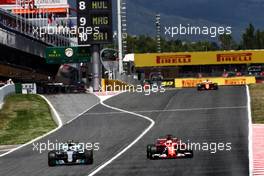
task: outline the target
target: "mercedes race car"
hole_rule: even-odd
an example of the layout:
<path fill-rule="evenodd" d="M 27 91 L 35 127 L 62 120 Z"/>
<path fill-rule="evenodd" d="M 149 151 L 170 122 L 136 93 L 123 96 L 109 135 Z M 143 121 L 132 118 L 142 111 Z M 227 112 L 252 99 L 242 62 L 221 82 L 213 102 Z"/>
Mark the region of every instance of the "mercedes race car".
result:
<path fill-rule="evenodd" d="M 53 166 L 59 165 L 76 164 L 87 164 L 85 165 L 92 164 L 93 162 L 93 150 L 88 150 L 84 149 L 84 146 L 78 143 L 76 143 L 72 141 L 68 141 L 67 143 L 63 143 L 59 145 L 59 150 L 50 151 L 48 154 L 48 165 L 52 167 Z"/>
<path fill-rule="evenodd" d="M 193 156 L 193 151 L 187 149 L 187 145 L 184 143 L 182 143 L 180 139 L 176 138 L 171 135 L 167 135 L 166 137 L 157 139 L 155 144 L 151 144 L 147 145 L 147 158 L 150 159 L 168 159 L 187 158 L 192 158 Z"/>
<path fill-rule="evenodd" d="M 198 84 L 197 85 L 197 90 L 200 90 L 198 91 L 203 90 L 217 90 L 218 88 L 218 84 L 217 83 L 213 83 L 212 81 L 207 80 L 202 82 Z"/>

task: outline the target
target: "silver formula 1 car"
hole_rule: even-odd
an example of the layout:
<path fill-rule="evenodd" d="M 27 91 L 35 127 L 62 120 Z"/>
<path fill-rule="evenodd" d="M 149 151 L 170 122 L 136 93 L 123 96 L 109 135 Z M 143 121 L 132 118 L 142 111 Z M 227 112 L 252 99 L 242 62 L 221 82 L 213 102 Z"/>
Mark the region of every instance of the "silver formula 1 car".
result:
<path fill-rule="evenodd" d="M 93 162 L 93 150 L 88 150 L 84 149 L 84 146 L 78 143 L 76 143 L 72 141 L 68 141 L 67 143 L 63 143 L 59 145 L 59 150 L 54 150 L 49 152 L 48 155 L 48 165 L 52 167 L 53 166 L 59 165 L 76 164 L 87 164 L 85 165 L 92 164 Z"/>

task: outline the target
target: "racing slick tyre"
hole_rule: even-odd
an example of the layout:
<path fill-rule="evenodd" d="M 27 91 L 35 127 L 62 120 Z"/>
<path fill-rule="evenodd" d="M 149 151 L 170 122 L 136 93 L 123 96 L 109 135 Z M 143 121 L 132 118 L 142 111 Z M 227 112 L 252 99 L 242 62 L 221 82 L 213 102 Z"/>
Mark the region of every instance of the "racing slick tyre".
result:
<path fill-rule="evenodd" d="M 186 155 L 186 158 L 193 158 L 193 152 L 194 151 L 190 150 L 185 151 L 191 154 Z"/>
<path fill-rule="evenodd" d="M 90 165 L 88 164 L 93 164 L 93 150 L 85 150 L 84 154 L 85 156 L 85 164 Z"/>
<path fill-rule="evenodd" d="M 197 90 L 200 91 L 202 90 L 202 86 L 201 85 L 197 85 Z"/>
<path fill-rule="evenodd" d="M 52 151 L 48 153 L 48 165 L 51 167 L 56 166 L 56 153 L 53 151 Z"/>
<path fill-rule="evenodd" d="M 150 144 L 148 145 L 147 146 L 147 159 L 151 159 L 152 158 L 152 154 L 151 149 L 152 147 L 156 147 L 154 146 L 156 145 Z"/>
<path fill-rule="evenodd" d="M 158 153 L 157 148 L 155 145 L 152 145 L 150 149 L 151 156 L 150 159 L 153 159 L 151 160 L 156 159 L 158 158 L 156 158 L 151 155 L 156 154 Z"/>
<path fill-rule="evenodd" d="M 216 84 L 214 84 L 214 90 L 218 90 L 218 85 Z"/>

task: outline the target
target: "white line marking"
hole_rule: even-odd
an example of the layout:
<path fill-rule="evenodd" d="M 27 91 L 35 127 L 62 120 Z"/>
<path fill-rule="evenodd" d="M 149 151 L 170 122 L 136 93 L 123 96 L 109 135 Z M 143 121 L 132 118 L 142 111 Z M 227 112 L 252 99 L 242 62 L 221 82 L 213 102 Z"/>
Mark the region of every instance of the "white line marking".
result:
<path fill-rule="evenodd" d="M 50 113 L 53 113 L 55 116 L 57 120 L 57 122 L 60 124 L 57 124 L 59 129 L 61 126 L 62 128 L 63 123 L 62 125 L 62 121 L 59 115 L 52 104 L 51 103 L 45 96 L 41 95 L 39 95 L 40 97 L 44 99 L 49 106 L 52 112 Z"/>
<path fill-rule="evenodd" d="M 253 139 L 252 132 L 252 124 L 251 107 L 251 101 L 249 87 L 250 86 L 246 85 L 247 98 L 248 116 L 248 128 L 249 132 L 248 136 L 248 140 L 249 144 L 248 142 L 249 159 L 249 176 L 252 176 L 253 174 L 253 141 L 252 137 Z"/>
<path fill-rule="evenodd" d="M 157 110 L 153 110 L 137 111 L 132 111 L 130 112 L 137 113 L 152 113 L 169 112 L 173 112 L 190 111 L 198 111 L 209 110 L 226 109 L 243 109 L 248 107 L 246 106 L 239 106 L 235 107 L 223 107 L 207 108 L 198 108 L 182 109 L 171 109 Z M 116 114 L 121 114 L 125 112 L 106 112 L 104 113 L 87 113 L 90 115 L 99 115 Z"/>
<path fill-rule="evenodd" d="M 0 155 L 0 158 L 13 152 L 26 146 L 31 144 L 32 143 L 45 137 L 59 130 L 63 126 L 62 123 L 59 123 L 60 125 L 55 129 L 47 133 L 32 140 L 16 148 L 12 149 L 9 151 L 5 153 Z M 48 104 L 50 107 L 53 112 L 54 110 L 54 114 L 57 114 L 57 117 L 59 120 L 61 122 L 61 119 L 59 115 L 49 100 L 45 97 L 44 98 L 44 99 Z M 91 109 L 95 106 L 99 104 L 99 103 L 96 104 L 88 108 L 87 110 L 82 113 L 78 115 L 72 120 L 71 121 L 71 122 L 79 117 L 79 116 L 83 115 L 83 114 Z M 67 122 L 67 124 L 70 123 L 70 122 Z M 41 97 L 43 96 L 41 95 L 40 95 Z"/>
<path fill-rule="evenodd" d="M 149 117 L 134 113 L 135 112 L 132 112 L 117 108 L 104 104 L 102 100 L 101 99 L 101 104 L 106 107 L 114 110 L 119 111 L 137 116 L 147 120 L 151 122 L 151 123 L 136 139 L 121 151 L 113 157 L 101 165 L 89 174 L 88 176 L 92 176 L 96 174 L 103 169 L 112 162 L 123 154 L 128 150 L 142 138 L 155 124 L 154 120 L 153 120 L 150 118 Z"/>
<path fill-rule="evenodd" d="M 72 123 L 72 122 L 87 112 L 91 109 L 101 103 L 99 102 L 95 104 L 81 113 L 74 118 L 66 122 L 66 124 Z"/>

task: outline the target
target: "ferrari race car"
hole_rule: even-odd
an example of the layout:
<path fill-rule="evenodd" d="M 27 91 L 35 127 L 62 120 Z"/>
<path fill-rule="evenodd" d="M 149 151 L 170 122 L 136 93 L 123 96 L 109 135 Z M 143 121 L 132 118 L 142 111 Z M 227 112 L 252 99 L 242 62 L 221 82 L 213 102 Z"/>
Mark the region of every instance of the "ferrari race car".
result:
<path fill-rule="evenodd" d="M 92 164 L 93 162 L 93 150 L 88 150 L 84 149 L 84 146 L 78 143 L 76 143 L 72 141 L 68 141 L 67 143 L 63 143 L 60 145 L 59 146 L 59 150 L 50 151 L 48 154 L 48 165 L 52 167 L 53 166 L 59 165 L 76 164 L 87 164 L 85 165 Z"/>
<path fill-rule="evenodd" d="M 217 83 L 213 83 L 212 81 L 207 80 L 202 82 L 198 84 L 197 85 L 197 90 L 200 90 L 198 91 L 203 90 L 217 90 L 218 88 L 218 84 Z"/>
<path fill-rule="evenodd" d="M 192 150 L 188 150 L 186 144 L 181 142 L 178 138 L 176 138 L 171 135 L 167 135 L 166 137 L 157 139 L 155 144 L 151 144 L 147 145 L 147 158 L 150 159 L 168 159 L 187 158 L 192 158 L 193 156 L 193 152 Z"/>

